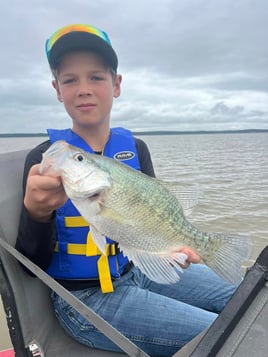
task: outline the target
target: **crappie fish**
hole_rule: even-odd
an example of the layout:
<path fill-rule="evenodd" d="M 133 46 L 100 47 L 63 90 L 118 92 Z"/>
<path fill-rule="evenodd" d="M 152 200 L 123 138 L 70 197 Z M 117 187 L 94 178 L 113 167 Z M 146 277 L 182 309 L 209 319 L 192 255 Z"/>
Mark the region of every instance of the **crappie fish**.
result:
<path fill-rule="evenodd" d="M 40 173 L 46 175 L 61 176 L 66 193 L 86 221 L 90 224 L 93 240 L 105 255 L 106 236 L 117 242 L 123 253 L 152 280 L 164 284 L 177 282 L 180 278 L 179 273 L 181 269 L 179 263 L 183 263 L 187 257 L 184 253 L 177 253 L 182 246 L 189 246 L 198 252 L 205 264 L 213 269 L 219 276 L 232 283 L 237 283 L 241 281 L 241 263 L 249 258 L 251 251 L 251 242 L 248 237 L 232 234 L 228 235 L 221 233 L 209 233 L 200 231 L 186 219 L 181 205 L 175 196 L 159 180 L 150 177 L 116 160 L 98 155 L 88 153 L 63 141 L 57 141 L 44 153 L 40 168 Z"/>

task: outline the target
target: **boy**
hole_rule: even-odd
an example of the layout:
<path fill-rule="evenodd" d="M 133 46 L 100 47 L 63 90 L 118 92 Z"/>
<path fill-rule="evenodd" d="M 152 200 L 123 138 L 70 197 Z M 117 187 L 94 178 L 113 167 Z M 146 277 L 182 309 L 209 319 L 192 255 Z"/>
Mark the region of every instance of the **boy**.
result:
<path fill-rule="evenodd" d="M 87 25 L 71 25 L 58 30 L 46 43 L 47 58 L 54 77 L 52 84 L 56 92 L 58 100 L 64 104 L 66 111 L 72 119 L 72 129 L 60 130 L 48 130 L 49 140 L 41 144 L 30 152 L 26 160 L 23 185 L 25 193 L 16 247 L 106 320 L 150 355 L 159 356 L 171 356 L 184 345 L 212 323 L 236 289 L 224 282 L 209 269 L 199 264 L 191 265 L 182 276 L 179 284 L 161 285 L 151 281 L 127 260 L 118 249 L 116 243 L 107 239 L 110 252 L 103 267 L 98 264 L 99 259 L 103 258 L 91 239 L 89 228 L 66 196 L 60 178 L 39 175 L 39 165 L 44 151 L 55 141 L 61 139 L 88 151 L 113 157 L 116 152 L 130 150 L 136 154 L 124 163 L 153 177 L 154 171 L 149 151 L 144 142 L 134 137 L 128 130 L 121 128 L 110 128 L 110 115 L 113 99 L 120 95 L 121 75 L 117 74 L 118 59 L 107 35 L 94 27 Z M 120 349 L 53 292 L 52 299 L 56 315 L 62 325 L 70 335 L 82 343 L 95 348 L 116 351 Z M 187 267 L 192 263 L 199 263 L 200 257 L 186 246 L 182 251 L 188 255 Z M 108 274 L 110 278 L 109 283 L 102 277 Z"/>

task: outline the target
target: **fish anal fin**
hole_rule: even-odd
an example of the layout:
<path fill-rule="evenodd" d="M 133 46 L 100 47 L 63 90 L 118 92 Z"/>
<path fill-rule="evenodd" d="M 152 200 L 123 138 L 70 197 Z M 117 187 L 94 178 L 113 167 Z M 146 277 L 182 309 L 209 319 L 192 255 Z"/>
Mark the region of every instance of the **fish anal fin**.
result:
<path fill-rule="evenodd" d="M 178 253 L 173 256 L 169 253 L 152 253 L 145 251 L 140 250 L 136 250 L 132 248 L 120 244 L 120 250 L 122 250 L 123 254 L 129 258 L 133 263 L 136 266 L 151 280 L 161 284 L 172 284 L 177 282 L 181 279 L 179 273 L 183 271 L 179 264 L 183 264 L 188 257 L 183 253 Z"/>

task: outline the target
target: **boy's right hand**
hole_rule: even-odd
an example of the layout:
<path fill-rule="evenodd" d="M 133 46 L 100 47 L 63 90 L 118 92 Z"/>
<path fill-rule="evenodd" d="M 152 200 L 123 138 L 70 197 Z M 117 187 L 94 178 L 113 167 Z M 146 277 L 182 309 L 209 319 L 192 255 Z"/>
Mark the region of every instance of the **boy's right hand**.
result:
<path fill-rule="evenodd" d="M 60 177 L 44 176 L 40 175 L 39 171 L 40 163 L 31 167 L 28 175 L 24 199 L 24 205 L 30 215 L 34 220 L 42 222 L 47 222 L 51 219 L 52 215 L 55 210 L 63 205 L 68 199 L 64 190 L 61 179 Z"/>

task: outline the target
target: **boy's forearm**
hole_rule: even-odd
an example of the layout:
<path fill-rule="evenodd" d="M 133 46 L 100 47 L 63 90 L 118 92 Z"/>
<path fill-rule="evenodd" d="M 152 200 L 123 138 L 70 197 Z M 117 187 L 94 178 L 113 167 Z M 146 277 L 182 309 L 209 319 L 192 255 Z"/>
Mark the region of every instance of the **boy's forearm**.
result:
<path fill-rule="evenodd" d="M 28 214 L 27 210 L 23 206 L 21 213 L 20 221 L 17 239 L 16 244 L 16 249 L 17 249 L 44 270 L 48 268 L 52 257 L 54 246 L 56 231 L 55 218 L 54 214 L 50 221 L 45 223 L 37 222 Z"/>

